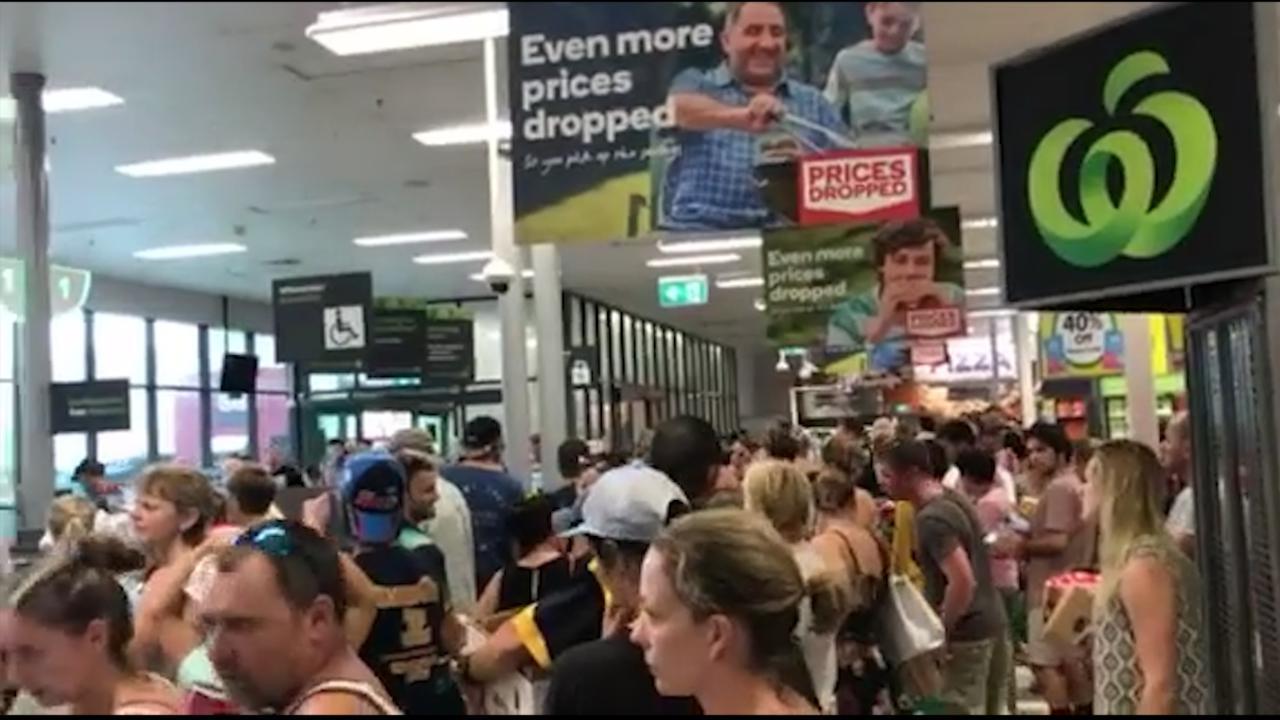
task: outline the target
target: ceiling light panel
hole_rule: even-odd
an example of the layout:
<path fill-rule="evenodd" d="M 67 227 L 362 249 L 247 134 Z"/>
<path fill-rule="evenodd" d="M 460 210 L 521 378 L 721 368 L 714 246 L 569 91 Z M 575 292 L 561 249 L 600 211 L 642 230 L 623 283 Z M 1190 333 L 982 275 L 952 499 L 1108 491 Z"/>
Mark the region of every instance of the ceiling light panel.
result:
<path fill-rule="evenodd" d="M 353 240 L 354 244 L 361 247 L 382 247 L 465 240 L 468 236 L 464 231 L 455 229 L 441 230 L 362 237 Z"/>
<path fill-rule="evenodd" d="M 276 160 L 273 156 L 257 150 L 236 151 L 161 159 L 117 166 L 114 170 L 124 175 L 136 178 L 148 178 L 230 170 L 275 164 Z"/>
<path fill-rule="evenodd" d="M 396 3 L 396 4 L 350 9 L 321 13 L 316 22 L 306 29 L 306 35 L 336 55 L 351 56 L 469 42 L 505 36 L 509 33 L 509 14 L 502 5 L 478 7 L 473 3 Z"/>

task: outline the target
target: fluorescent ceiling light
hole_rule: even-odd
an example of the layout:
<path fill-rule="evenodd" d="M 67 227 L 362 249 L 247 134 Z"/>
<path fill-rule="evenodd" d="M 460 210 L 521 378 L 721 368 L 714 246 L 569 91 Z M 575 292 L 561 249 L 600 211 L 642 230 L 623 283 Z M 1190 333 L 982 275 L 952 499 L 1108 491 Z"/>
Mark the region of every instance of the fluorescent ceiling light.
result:
<path fill-rule="evenodd" d="M 118 166 L 114 169 L 119 173 L 136 178 L 156 177 L 218 171 L 275 164 L 275 157 L 257 150 L 245 150 L 156 160 Z"/>
<path fill-rule="evenodd" d="M 95 87 L 76 87 L 72 88 L 50 89 L 42 93 L 42 104 L 46 113 L 53 113 L 69 112 L 117 106 L 124 104 L 124 100 L 120 97 L 101 88 Z"/>
<path fill-rule="evenodd" d="M 472 251 L 470 252 L 448 253 L 441 254 L 425 255 L 413 258 L 413 262 L 420 265 L 432 265 L 455 264 L 490 260 L 494 255 L 489 251 Z"/>
<path fill-rule="evenodd" d="M 931 151 L 987 146 L 993 144 L 993 133 L 987 129 L 979 131 L 931 133 L 929 145 Z"/>
<path fill-rule="evenodd" d="M 468 42 L 506 36 L 509 32 L 509 13 L 504 7 L 469 8 L 462 4 L 430 3 L 396 3 L 387 5 L 349 9 L 320 13 L 316 22 L 306 29 L 306 35 L 336 55 L 348 56 Z"/>
<path fill-rule="evenodd" d="M 985 259 L 971 260 L 964 262 L 964 268 L 968 270 L 986 270 L 997 269 L 1001 267 L 1001 261 L 992 257 Z"/>
<path fill-rule="evenodd" d="M 726 251 L 755 249 L 762 247 L 762 238 L 758 236 L 745 237 L 669 242 L 658 241 L 658 250 L 665 254 L 717 253 Z"/>
<path fill-rule="evenodd" d="M 969 312 L 968 315 L 971 319 L 995 319 L 1015 316 L 1018 313 L 1014 310 L 1006 309 L 988 309 Z"/>
<path fill-rule="evenodd" d="M 353 240 L 354 244 L 361 247 L 379 247 L 463 240 L 467 238 L 467 234 L 463 230 L 452 229 L 444 230 L 362 237 Z"/>
<path fill-rule="evenodd" d="M 234 243 L 212 243 L 210 244 L 198 244 L 167 246 L 152 248 L 135 252 L 133 256 L 138 259 L 152 261 L 185 259 L 207 257 L 230 254 L 242 253 L 248 251 L 245 246 Z"/>
<path fill-rule="evenodd" d="M 970 297 L 995 297 L 1001 294 L 1000 287 L 987 287 L 970 289 L 966 291 L 966 295 Z"/>
<path fill-rule="evenodd" d="M 482 273 L 477 273 L 469 276 L 470 279 L 477 282 L 488 282 Z M 534 277 L 534 271 L 531 269 L 526 269 L 521 272 L 522 279 L 530 279 Z"/>
<path fill-rule="evenodd" d="M 499 141 L 511 139 L 512 127 L 510 121 L 503 120 L 494 124 L 484 123 L 469 124 L 443 127 L 421 131 L 413 134 L 413 138 L 418 142 L 428 147 L 440 147 L 484 143 L 495 137 Z"/>
<path fill-rule="evenodd" d="M 980 217 L 962 220 L 961 227 L 966 230 L 995 229 L 999 226 L 999 220 L 995 217 Z"/>
<path fill-rule="evenodd" d="M 765 284 L 764 277 L 743 277 L 741 278 L 717 279 L 716 283 L 716 287 L 722 289 L 751 288 L 761 287 Z"/>
<path fill-rule="evenodd" d="M 761 312 L 765 312 L 767 309 L 767 305 L 764 299 L 759 298 L 754 301 L 754 307 L 757 311 Z M 785 362 L 783 359 L 780 363 Z"/>
<path fill-rule="evenodd" d="M 741 256 L 734 253 L 671 257 L 667 257 L 652 259 L 647 262 L 647 266 L 651 268 L 662 268 L 707 265 L 734 263 L 741 260 Z"/>

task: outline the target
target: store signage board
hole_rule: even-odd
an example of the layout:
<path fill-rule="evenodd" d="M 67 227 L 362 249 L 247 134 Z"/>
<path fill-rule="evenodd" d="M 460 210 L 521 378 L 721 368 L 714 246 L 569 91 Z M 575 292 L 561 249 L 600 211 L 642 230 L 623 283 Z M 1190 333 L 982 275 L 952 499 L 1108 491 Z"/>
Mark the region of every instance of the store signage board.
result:
<path fill-rule="evenodd" d="M 434 383 L 444 382 L 467 383 L 473 381 L 475 361 L 474 328 L 472 320 L 459 320 L 431 319 L 425 323 L 425 363 L 423 371 L 424 380 Z"/>
<path fill-rule="evenodd" d="M 1271 14 L 1265 3 L 1173 3 L 996 65 L 992 74 L 1004 286 L 1009 304 L 1025 307 L 1070 307 L 1081 302 L 1135 295 L 1272 272 L 1264 164 L 1270 139 L 1263 136 L 1263 116 L 1274 125 L 1274 91 L 1268 88 L 1260 100 L 1257 32 L 1254 12 Z"/>
<path fill-rule="evenodd" d="M 921 215 L 918 150 L 912 147 L 876 150 L 847 150 L 801 158 L 798 188 L 799 223 L 803 225 L 864 220 L 908 220 Z"/>
<path fill-rule="evenodd" d="M 660 277 L 657 284 L 659 301 L 661 308 L 677 308 L 690 306 L 705 305 L 709 299 L 709 287 L 708 276 L 704 274 L 698 275 L 672 276 Z"/>
<path fill-rule="evenodd" d="M 50 290 L 51 312 L 55 316 L 81 308 L 87 301 L 92 282 L 92 274 L 86 270 L 53 265 L 50 271 L 51 286 Z M 24 317 L 25 295 L 25 269 L 22 261 L 17 258 L 0 256 L 0 308 L 19 318 Z"/>
<path fill-rule="evenodd" d="M 1123 335 L 1116 315 L 1110 313 L 1066 312 L 1062 313 L 1041 313 L 1039 321 L 1040 355 L 1043 376 L 1047 378 L 1072 377 L 1094 377 L 1124 373 L 1124 348 Z"/>
<path fill-rule="evenodd" d="M 373 314 L 369 353 L 365 361 L 365 372 L 372 378 L 422 377 L 426 350 L 426 316 L 421 310 L 396 310 L 376 309 Z"/>
<path fill-rule="evenodd" d="M 273 310 L 278 359 L 285 362 L 320 363 L 361 361 L 366 358 L 370 345 L 368 331 L 372 323 L 372 276 L 368 273 L 347 274 L 277 280 L 273 282 Z"/>
<path fill-rule="evenodd" d="M 79 383 L 54 383 L 50 385 L 50 427 L 53 434 L 64 433 L 124 430 L 130 429 L 130 396 L 128 380 L 104 380 Z"/>
<path fill-rule="evenodd" d="M 599 366 L 599 348 L 587 346 L 575 346 L 565 352 L 567 361 L 566 368 L 569 376 L 570 386 L 574 388 L 589 387 L 600 381 Z"/>

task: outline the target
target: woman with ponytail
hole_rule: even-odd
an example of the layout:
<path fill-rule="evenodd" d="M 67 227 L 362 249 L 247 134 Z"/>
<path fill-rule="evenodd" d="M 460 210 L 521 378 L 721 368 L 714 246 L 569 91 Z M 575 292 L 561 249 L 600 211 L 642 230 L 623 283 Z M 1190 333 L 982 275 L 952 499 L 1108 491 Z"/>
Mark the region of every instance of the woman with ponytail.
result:
<path fill-rule="evenodd" d="M 836 632 L 851 608 L 851 596 L 846 592 L 847 586 L 837 582 L 837 574 L 847 575 L 847 568 L 837 559 L 835 565 L 820 553 L 811 542 L 815 521 L 814 498 L 809 480 L 795 464 L 775 461 L 754 464 L 747 470 L 743 488 L 746 509 L 766 518 L 787 543 L 806 583 L 830 583 L 836 585 L 838 602 L 823 609 L 806 600 L 800 605 L 800 619 L 797 633 L 819 702 L 819 707 L 826 715 L 836 711 L 836 687 L 838 671 L 836 647 Z"/>
<path fill-rule="evenodd" d="M 706 714 L 817 714 L 818 702 L 797 635 L 801 604 L 809 598 L 816 618 L 834 625 L 838 603 L 833 584 L 806 583 L 788 545 L 769 523 L 750 512 L 727 509 L 702 511 L 677 520 L 652 545 L 643 562 L 640 582 L 641 612 L 631 634 L 642 650 L 662 695 L 694 695 Z"/>
<path fill-rule="evenodd" d="M 11 612 L 6 629 L 10 676 L 43 706 L 67 705 L 76 715 L 155 715 L 180 713 L 182 708 L 179 692 L 163 678 L 139 671 L 129 660 L 127 649 L 134 633 L 128 600 L 114 576 L 143 568 L 146 557 L 111 537 L 90 536 L 66 543 L 40 567 L 10 596 Z"/>
<path fill-rule="evenodd" d="M 71 495 L 56 498 L 51 506 L 46 529 L 53 548 L 68 544 L 72 544 L 93 532 L 97 507 L 88 499 Z"/>

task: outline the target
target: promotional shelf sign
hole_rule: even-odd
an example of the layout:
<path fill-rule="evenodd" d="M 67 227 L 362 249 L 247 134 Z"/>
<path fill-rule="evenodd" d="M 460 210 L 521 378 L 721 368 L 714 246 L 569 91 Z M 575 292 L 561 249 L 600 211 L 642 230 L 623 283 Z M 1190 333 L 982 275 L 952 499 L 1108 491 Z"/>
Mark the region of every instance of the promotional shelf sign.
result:
<path fill-rule="evenodd" d="M 1004 63 L 994 69 L 1003 269 L 1008 301 L 1025 306 L 1070 306 L 1070 301 L 1125 296 L 1268 272 L 1270 264 L 1263 173 L 1264 152 L 1258 82 L 1254 3 L 1181 3 L 1147 12 Z"/>
<path fill-rule="evenodd" d="M 910 340 L 933 340 L 965 334 L 963 270 L 958 209 L 935 210 L 914 220 L 818 226 L 765 231 L 763 249 L 769 339 L 774 346 L 819 347 L 829 352 L 869 352 L 869 371 L 892 371 L 910 364 Z"/>
<path fill-rule="evenodd" d="M 1091 377 L 1124 373 L 1124 348 L 1123 337 L 1116 315 L 1108 313 L 1069 312 L 1040 314 L 1039 329 L 1042 370 L 1044 378 L 1075 377 Z"/>
<path fill-rule="evenodd" d="M 676 2 L 510 2 L 510 33 L 508 43 L 514 196 L 517 240 L 526 244 L 606 241 L 661 231 L 722 231 L 793 225 L 799 220 L 799 177 L 803 159 L 840 151 L 892 148 L 898 157 L 927 144 L 926 60 L 920 3 L 842 2 L 770 3 Z M 849 206 L 901 201 L 914 190 L 894 163 L 859 180 L 824 184 L 812 211 L 836 213 L 846 220 Z M 849 161 L 839 160 L 821 177 L 838 178 Z"/>

